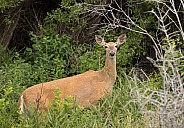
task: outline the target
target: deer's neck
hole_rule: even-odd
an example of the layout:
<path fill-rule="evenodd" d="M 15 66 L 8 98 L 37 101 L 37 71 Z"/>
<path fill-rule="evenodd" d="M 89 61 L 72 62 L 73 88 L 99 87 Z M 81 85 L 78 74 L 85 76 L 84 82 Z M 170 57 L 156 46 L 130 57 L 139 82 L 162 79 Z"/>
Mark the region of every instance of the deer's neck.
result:
<path fill-rule="evenodd" d="M 117 74 L 116 71 L 116 57 L 115 55 L 113 59 L 108 56 L 110 55 L 106 55 L 106 62 L 104 68 L 102 70 L 103 75 L 104 73 L 105 81 L 109 81 L 108 82 L 111 86 L 115 83 Z"/>

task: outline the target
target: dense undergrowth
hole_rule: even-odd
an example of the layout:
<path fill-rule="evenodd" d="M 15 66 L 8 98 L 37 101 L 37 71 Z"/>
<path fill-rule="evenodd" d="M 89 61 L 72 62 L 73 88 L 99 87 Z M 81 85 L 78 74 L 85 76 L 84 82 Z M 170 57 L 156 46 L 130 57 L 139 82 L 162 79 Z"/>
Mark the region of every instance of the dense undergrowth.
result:
<path fill-rule="evenodd" d="M 174 91 L 165 90 L 163 85 L 164 83 L 163 76 L 157 75 L 153 75 L 145 81 L 141 81 L 134 76 L 127 76 L 124 68 L 117 66 L 118 77 L 113 89 L 112 93 L 100 100 L 98 106 L 92 106 L 89 108 L 85 109 L 80 106 L 77 106 L 72 97 L 66 98 L 65 104 L 62 104 L 60 100 L 57 96 L 62 92 L 55 91 L 56 98 L 51 106 L 52 109 L 46 114 L 31 108 L 28 119 L 24 119 L 24 116 L 19 114 L 18 103 L 17 105 L 18 99 L 22 91 L 31 86 L 37 83 L 45 82 L 63 77 L 69 72 L 70 75 L 74 75 L 83 72 L 89 69 L 99 70 L 104 64 L 104 49 L 97 46 L 95 46 L 95 52 L 87 51 L 81 47 L 81 51 L 75 51 L 72 46 L 69 51 L 67 49 L 72 41 L 66 34 L 61 37 L 56 36 L 51 40 L 56 46 L 66 42 L 66 48 L 64 43 L 63 48 L 57 55 L 57 51 L 61 50 L 59 48 L 48 44 L 51 43 L 46 41 L 52 37 L 48 36 L 46 40 L 43 36 L 44 41 L 34 45 L 32 49 L 27 49 L 23 56 L 18 53 L 10 51 L 9 53 L 4 53 L 0 56 L 6 61 L 1 61 L 0 74 L 0 127 L 14 127 L 18 128 L 27 127 L 51 127 L 55 128 L 58 127 L 100 127 L 98 128 L 105 127 L 132 127 L 139 128 L 148 127 L 149 123 L 156 126 L 163 125 L 159 119 L 166 113 L 160 114 L 159 109 L 162 109 L 162 95 L 160 94 L 171 96 L 178 96 L 178 93 Z M 174 59 L 180 57 L 180 55 L 175 48 L 174 41 L 172 47 L 164 47 L 165 51 L 169 51 L 165 55 L 165 57 L 174 61 Z M 78 62 L 74 66 L 79 68 L 69 69 L 65 60 L 69 61 L 68 56 L 74 59 L 69 63 Z M 180 63 L 178 72 L 183 70 L 182 64 L 183 60 L 175 59 L 177 60 L 175 64 Z M 179 114 L 177 120 L 178 123 L 182 122 L 183 116 Z M 169 67 L 165 61 L 165 66 L 168 67 L 165 71 L 172 74 L 170 67 Z M 121 55 L 117 55 L 117 60 L 118 64 Z M 38 38 L 38 36 L 32 36 L 33 40 Z M 166 111 L 174 111 L 171 107 Z M 153 114 L 158 112 L 157 117 Z M 169 54 L 173 52 L 175 56 Z M 89 64 L 94 62 L 93 66 Z M 88 60 L 91 61 L 88 65 Z M 80 68 L 85 65 L 85 68 Z M 34 55 L 33 52 L 37 52 Z M 155 119 L 157 125 L 155 125 Z M 88 56 L 91 55 L 91 58 Z"/>
<path fill-rule="evenodd" d="M 90 69 L 97 70 L 101 69 L 104 65 L 105 59 L 105 52 L 103 48 L 95 44 L 93 52 L 87 49 L 89 46 L 79 45 L 78 48 L 73 47 L 71 38 L 66 35 L 59 37 L 52 28 L 41 35 L 37 36 L 32 33 L 32 41 L 36 42 L 32 48 L 27 48 L 23 56 L 16 52 L 11 51 L 8 53 L 2 53 L 1 57 L 4 61 L 1 62 L 0 73 L 0 93 L 1 91 L 0 100 L 0 125 L 3 127 L 55 127 L 61 127 L 145 127 L 144 119 L 145 117 L 139 112 L 139 104 L 133 101 L 135 97 L 131 93 L 132 88 L 137 87 L 141 87 L 142 83 L 138 80 L 126 76 L 125 72 L 128 68 L 123 68 L 117 65 L 118 73 L 118 77 L 115 85 L 114 86 L 112 94 L 100 100 L 98 106 L 92 106 L 87 109 L 75 105 L 75 102 L 69 97 L 65 100 L 67 101 L 64 105 L 57 97 L 58 93 L 56 93 L 56 98 L 53 102 L 52 109 L 46 115 L 42 115 L 42 119 L 40 121 L 40 113 L 33 109 L 30 113 L 29 117 L 25 120 L 21 114 L 20 116 L 17 102 L 22 91 L 31 86 L 36 84 L 77 74 L 82 73 Z M 118 50 L 117 61 L 118 64 L 126 60 L 120 58 L 124 55 L 123 46 Z M 126 42 L 124 46 L 126 48 Z"/>
<path fill-rule="evenodd" d="M 69 96 L 66 100 L 67 102 L 63 105 L 59 99 L 57 99 L 57 93 L 56 98 L 53 102 L 52 109 L 45 115 L 40 120 L 40 113 L 35 110 L 31 111 L 29 118 L 25 120 L 21 114 L 20 116 L 17 102 L 19 97 L 22 91 L 29 86 L 33 85 L 38 79 L 37 79 L 39 73 L 43 73 L 38 71 L 32 71 L 34 70 L 31 64 L 27 63 L 21 59 L 17 57 L 12 63 L 2 66 L 0 72 L 1 78 L 0 82 L 1 87 L 0 89 L 1 93 L 0 102 L 1 102 L 0 109 L 0 125 L 3 127 L 44 127 L 54 127 L 52 128 L 61 127 L 121 127 L 146 127 L 144 120 L 145 117 L 140 113 L 139 108 L 139 104 L 133 102 L 135 97 L 131 94 L 131 89 L 139 85 L 141 87 L 142 83 L 134 78 L 133 80 L 123 77 L 126 75 L 120 70 L 117 80 L 116 84 L 114 86 L 112 95 L 110 95 L 100 100 L 98 106 L 92 106 L 87 109 L 85 109 L 79 106 L 74 105 L 74 103 Z"/>
<path fill-rule="evenodd" d="M 117 80 L 113 88 L 112 94 L 100 100 L 98 106 L 92 106 L 89 108 L 85 109 L 80 106 L 77 106 L 70 96 L 67 98 L 65 104 L 62 104 L 60 100 L 57 96 L 60 92 L 56 90 L 56 98 L 53 102 L 51 109 L 47 114 L 43 114 L 33 108 L 31 112 L 30 111 L 28 119 L 24 119 L 23 115 L 20 116 L 17 102 L 22 91 L 31 86 L 36 84 L 82 73 L 90 69 L 95 70 L 99 70 L 104 66 L 105 58 L 105 53 L 104 49 L 95 43 L 91 51 L 90 48 L 90 44 L 80 45 L 73 45 L 74 41 L 67 35 L 58 36 L 58 35 L 54 30 L 54 26 L 48 29 L 46 25 L 46 28 L 40 28 L 40 31 L 44 32 L 40 35 L 31 34 L 31 40 L 36 43 L 31 48 L 27 48 L 25 52 L 21 54 L 15 51 L 10 51 L 6 53 L 1 52 L 1 56 L 0 75 L 0 126 L 3 127 L 40 127 L 51 127 L 55 128 L 58 127 L 105 127 L 133 127 L 137 128 L 148 127 L 149 123 L 154 125 L 155 119 L 158 124 L 156 127 L 160 125 L 166 125 L 158 119 L 166 113 L 160 114 L 159 110 L 164 108 L 156 103 L 162 104 L 161 99 L 165 97 L 159 94 L 168 94 L 169 97 L 179 93 L 174 93 L 164 89 L 163 82 L 167 82 L 162 78 L 165 78 L 162 73 L 166 72 L 172 76 L 172 71 L 169 66 L 167 60 L 171 59 L 176 62 L 174 66 L 180 65 L 175 68 L 179 68 L 178 72 L 183 72 L 183 60 L 180 59 L 180 54 L 176 48 L 175 42 L 171 40 L 172 46 L 163 45 L 163 49 L 165 50 L 165 63 L 163 63 L 165 68 L 160 70 L 160 75 L 153 75 L 145 81 L 141 81 L 134 76 L 130 76 L 126 75 L 126 72 L 131 70 L 131 66 L 122 67 L 122 64 L 126 64 L 131 62 L 131 59 L 125 59 L 134 56 L 134 52 L 127 48 L 131 43 L 132 39 L 128 39 L 119 50 L 117 54 L 117 71 L 118 75 Z M 107 35 L 108 40 L 113 40 L 117 38 L 109 34 L 109 36 Z M 183 116 L 179 114 L 178 118 L 182 120 Z M 158 112 L 156 118 L 154 118 L 154 113 Z"/>
<path fill-rule="evenodd" d="M 82 128 L 80 127 L 93 128 L 101 127 L 125 128 L 164 127 L 179 127 L 183 128 L 184 124 L 184 94 L 183 87 L 184 67 L 183 44 L 184 35 L 182 23 L 183 19 L 182 17 L 184 5 L 182 1 L 176 0 L 181 3 L 176 6 L 174 1 L 165 2 L 161 1 L 154 1 L 143 2 L 140 0 L 139 4 L 129 1 L 127 6 L 130 11 L 130 17 L 124 14 L 124 10 L 116 9 L 113 3 L 109 4 L 108 7 L 103 5 L 91 6 L 91 1 L 85 0 L 89 4 L 78 3 L 74 0 L 69 1 L 62 1 L 61 7 L 49 12 L 43 21 L 42 25 L 33 24 L 37 29 L 29 34 L 31 45 L 25 44 L 25 51 L 18 52 L 16 48 L 9 50 L 0 45 L 0 127 L 5 128 L 40 128 L 51 127 L 56 128 L 71 127 Z M 104 16 L 110 22 L 106 24 L 101 23 L 98 34 L 105 35 L 105 41 L 115 41 L 119 35 L 127 33 L 127 41 L 119 48 L 117 55 L 117 79 L 111 94 L 99 100 L 99 105 L 85 109 L 80 106 L 77 106 L 72 97 L 67 97 L 64 105 L 57 96 L 62 92 L 55 91 L 56 98 L 54 99 L 50 109 L 47 114 L 38 111 L 32 108 L 27 119 L 24 119 L 24 116 L 19 114 L 18 104 L 17 103 L 21 93 L 27 88 L 36 84 L 79 74 L 89 70 L 99 70 L 103 68 L 105 61 L 105 49 L 94 42 L 85 42 L 88 38 L 85 39 L 79 34 L 78 33 L 85 30 L 89 24 L 90 18 L 88 20 L 86 12 L 90 12 L 89 17 Z M 138 69 L 144 76 L 142 80 L 138 79 L 135 74 L 139 75 L 139 72 L 134 74 L 135 64 L 139 63 L 139 58 L 149 56 L 147 59 L 158 69 L 156 73 L 154 71 L 148 76 L 140 69 Z M 153 70 L 149 68 L 145 65 L 148 70 Z M 156 51 L 151 50 L 150 46 Z M 105 13 L 108 15 L 99 15 Z M 112 19 L 111 15 L 116 17 Z M 79 40 L 83 40 L 82 44 Z M 94 15 L 96 12 L 98 15 Z"/>

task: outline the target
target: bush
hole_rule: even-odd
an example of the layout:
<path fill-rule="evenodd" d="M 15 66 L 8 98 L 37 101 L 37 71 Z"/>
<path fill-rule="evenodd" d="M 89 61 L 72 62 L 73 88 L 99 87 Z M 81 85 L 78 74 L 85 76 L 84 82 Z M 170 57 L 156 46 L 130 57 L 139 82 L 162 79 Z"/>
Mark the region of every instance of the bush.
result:
<path fill-rule="evenodd" d="M 60 78 L 65 77 L 69 74 L 69 65 L 72 55 L 73 52 L 72 41 L 70 37 L 66 35 L 62 35 L 60 38 L 59 36 L 55 31 L 55 27 L 53 24 L 52 27 L 49 27 L 45 26 L 45 28 L 41 27 L 40 27 L 42 34 L 38 35 L 31 33 L 32 38 L 31 39 L 31 40 L 36 43 L 33 46 L 33 48 L 27 48 L 25 53 L 27 61 L 32 65 L 33 70 L 38 78 L 36 78 L 38 82 L 44 82 Z"/>
<path fill-rule="evenodd" d="M 1 0 L 0 3 L 0 12 L 3 13 L 6 9 L 10 9 L 9 8 L 18 6 L 22 0 L 11 0 L 5 1 L 7 0 Z"/>
<path fill-rule="evenodd" d="M 1 101 L 0 110 L 0 123 L 1 127 L 10 127 L 18 122 L 18 99 L 21 93 L 28 85 L 32 84 L 31 77 L 31 66 L 27 63 L 23 62 L 25 61 L 21 59 L 17 56 L 16 60 L 13 61 L 12 64 L 2 64 L 5 66 L 1 66 L 0 73 L 0 103 Z"/>

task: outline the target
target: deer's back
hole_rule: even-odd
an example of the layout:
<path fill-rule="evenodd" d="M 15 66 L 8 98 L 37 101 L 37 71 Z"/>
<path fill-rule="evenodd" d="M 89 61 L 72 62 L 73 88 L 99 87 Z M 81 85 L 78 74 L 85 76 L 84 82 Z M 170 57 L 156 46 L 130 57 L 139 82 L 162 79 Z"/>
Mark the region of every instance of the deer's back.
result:
<path fill-rule="evenodd" d="M 88 107 L 89 102 L 93 103 L 91 104 L 96 104 L 99 99 L 102 98 L 105 93 L 106 89 L 104 88 L 107 83 L 108 85 L 107 81 L 105 81 L 100 71 L 94 71 L 90 70 L 90 71 L 71 77 L 64 78 L 48 82 L 44 83 L 38 84 L 27 89 L 22 93 L 26 107 L 30 104 L 32 104 L 36 107 L 37 107 L 37 103 L 39 103 L 39 108 L 45 108 L 54 98 L 55 97 L 53 93 L 56 89 L 57 87 L 60 89 L 61 93 L 60 97 L 64 103 L 64 99 L 68 96 L 74 96 L 81 106 Z"/>

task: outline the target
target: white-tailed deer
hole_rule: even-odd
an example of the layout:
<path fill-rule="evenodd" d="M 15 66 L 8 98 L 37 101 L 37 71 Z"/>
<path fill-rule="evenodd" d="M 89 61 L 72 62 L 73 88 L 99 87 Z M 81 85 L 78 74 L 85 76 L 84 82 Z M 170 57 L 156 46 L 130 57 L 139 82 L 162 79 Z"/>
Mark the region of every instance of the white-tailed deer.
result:
<path fill-rule="evenodd" d="M 53 93 L 58 87 L 61 92 L 61 93 L 59 97 L 64 103 L 64 99 L 68 96 L 73 96 L 78 101 L 79 105 L 85 107 L 89 107 L 90 104 L 97 104 L 99 99 L 100 99 L 106 94 L 111 91 L 114 84 L 116 80 L 116 55 L 117 49 L 120 45 L 124 43 L 126 39 L 126 35 L 123 35 L 119 36 L 116 42 L 112 42 L 106 43 L 102 37 L 96 34 L 95 38 L 97 43 L 101 45 L 105 48 L 106 52 L 106 61 L 105 65 L 103 69 L 99 71 L 96 71 L 90 70 L 82 74 L 70 77 L 60 79 L 48 82 L 35 85 L 26 89 L 21 95 L 19 99 L 19 103 L 18 104 L 20 108 L 20 113 L 24 113 L 27 108 L 31 104 L 36 108 L 39 101 L 39 110 L 47 110 L 49 105 L 55 97 Z"/>

